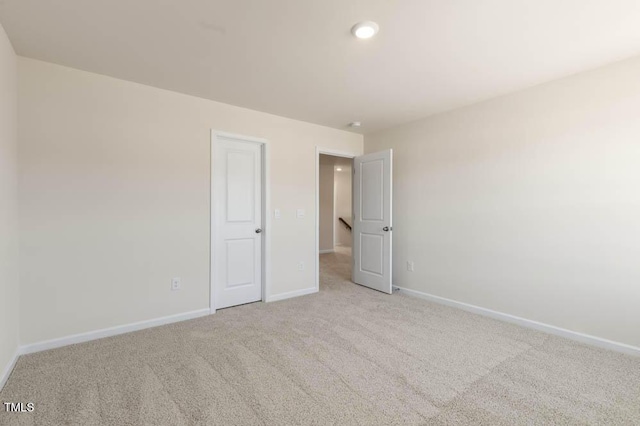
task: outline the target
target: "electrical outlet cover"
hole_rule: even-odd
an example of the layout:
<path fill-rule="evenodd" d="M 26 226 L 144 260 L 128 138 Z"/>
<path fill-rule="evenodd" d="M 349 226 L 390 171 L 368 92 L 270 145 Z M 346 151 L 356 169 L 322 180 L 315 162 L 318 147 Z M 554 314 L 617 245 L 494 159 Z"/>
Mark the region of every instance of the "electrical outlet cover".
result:
<path fill-rule="evenodd" d="M 179 290 L 181 287 L 181 278 L 179 277 L 173 277 L 171 283 L 171 290 L 176 291 L 174 290 Z"/>

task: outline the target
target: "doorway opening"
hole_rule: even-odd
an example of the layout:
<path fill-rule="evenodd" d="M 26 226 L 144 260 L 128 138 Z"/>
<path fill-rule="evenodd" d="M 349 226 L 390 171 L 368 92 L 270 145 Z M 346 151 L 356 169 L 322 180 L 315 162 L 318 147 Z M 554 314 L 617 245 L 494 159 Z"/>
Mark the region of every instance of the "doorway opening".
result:
<path fill-rule="evenodd" d="M 334 275 L 328 278 L 343 284 L 351 282 L 388 294 L 392 294 L 392 233 L 393 229 L 392 214 L 392 175 L 393 153 L 391 149 L 362 155 L 357 155 L 329 150 L 316 147 L 316 291 L 320 291 L 321 264 Z M 349 208 L 344 206 L 349 204 L 336 202 L 336 194 L 341 198 L 346 192 L 336 188 L 336 183 L 349 176 L 351 191 Z M 350 230 L 351 247 L 345 245 L 344 234 Z M 350 171 L 345 174 L 341 174 L 346 170 Z"/>
<path fill-rule="evenodd" d="M 318 176 L 318 245 L 320 276 L 319 287 L 337 285 L 351 280 L 353 262 L 352 257 L 352 225 L 353 211 L 352 206 L 353 166 L 353 158 L 319 153 Z"/>

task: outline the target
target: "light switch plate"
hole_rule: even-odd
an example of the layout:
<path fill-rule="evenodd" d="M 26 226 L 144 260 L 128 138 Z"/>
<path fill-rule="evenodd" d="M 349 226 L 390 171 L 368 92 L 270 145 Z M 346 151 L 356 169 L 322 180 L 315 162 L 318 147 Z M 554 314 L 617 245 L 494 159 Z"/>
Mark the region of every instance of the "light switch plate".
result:
<path fill-rule="evenodd" d="M 274 212 L 274 218 L 276 219 L 280 219 L 281 217 L 281 213 L 280 209 L 275 209 Z"/>
<path fill-rule="evenodd" d="M 296 216 L 298 219 L 306 217 L 305 216 L 305 210 L 303 209 L 297 209 L 296 214 Z"/>

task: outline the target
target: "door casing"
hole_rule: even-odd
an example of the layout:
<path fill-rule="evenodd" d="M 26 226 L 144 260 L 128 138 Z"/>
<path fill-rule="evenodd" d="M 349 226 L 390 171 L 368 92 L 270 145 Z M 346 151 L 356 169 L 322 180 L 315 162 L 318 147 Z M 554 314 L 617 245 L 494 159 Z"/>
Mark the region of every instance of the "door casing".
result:
<path fill-rule="evenodd" d="M 220 138 L 235 140 L 242 142 L 247 142 L 260 144 L 262 152 L 262 219 L 263 223 L 262 252 L 262 263 L 261 267 L 262 273 L 262 302 L 267 301 L 270 294 L 270 263 L 271 255 L 270 251 L 271 243 L 271 219 L 269 214 L 270 208 L 269 151 L 269 145 L 267 139 L 246 136 L 224 132 L 212 129 L 211 132 L 210 155 L 210 216 L 209 220 L 210 226 L 210 255 L 209 276 L 210 284 L 209 288 L 210 292 L 209 304 L 210 314 L 216 313 L 215 304 L 215 275 L 213 270 L 215 263 L 214 235 L 215 231 L 213 213 L 216 209 L 218 201 L 214 192 L 214 170 L 213 170 L 215 150 L 215 145 Z"/>

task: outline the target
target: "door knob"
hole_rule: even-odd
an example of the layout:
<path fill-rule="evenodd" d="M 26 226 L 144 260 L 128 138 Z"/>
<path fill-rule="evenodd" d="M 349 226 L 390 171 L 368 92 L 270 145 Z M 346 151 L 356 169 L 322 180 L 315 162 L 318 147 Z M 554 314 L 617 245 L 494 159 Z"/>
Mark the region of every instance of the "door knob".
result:
<path fill-rule="evenodd" d="M 256 230 L 255 228 L 255 233 L 259 233 L 258 234 L 262 232 L 262 229 L 261 228 L 257 228 Z"/>
<path fill-rule="evenodd" d="M 389 227 L 385 226 L 383 229 L 383 231 L 387 232 L 391 229 Z"/>

